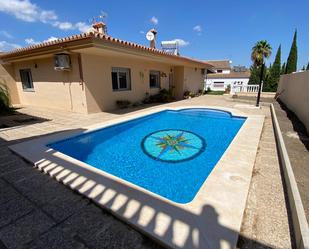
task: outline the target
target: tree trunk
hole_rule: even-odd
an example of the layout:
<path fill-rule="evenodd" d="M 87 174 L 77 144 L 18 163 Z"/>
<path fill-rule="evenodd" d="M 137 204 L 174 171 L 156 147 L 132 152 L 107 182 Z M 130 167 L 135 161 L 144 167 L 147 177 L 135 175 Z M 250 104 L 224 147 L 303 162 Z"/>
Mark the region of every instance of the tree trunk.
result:
<path fill-rule="evenodd" d="M 262 65 L 261 72 L 260 76 L 259 89 L 257 97 L 256 106 L 259 107 L 260 99 L 260 97 L 262 89 L 261 90 L 262 86 L 263 76 L 264 70 L 264 66 L 265 68 L 264 62 Z"/>

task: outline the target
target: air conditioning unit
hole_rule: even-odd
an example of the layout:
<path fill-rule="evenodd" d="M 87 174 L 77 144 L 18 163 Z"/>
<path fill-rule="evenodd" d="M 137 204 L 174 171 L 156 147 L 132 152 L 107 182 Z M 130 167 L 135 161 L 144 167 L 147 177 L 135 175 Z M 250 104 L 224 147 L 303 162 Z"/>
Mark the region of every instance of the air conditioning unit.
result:
<path fill-rule="evenodd" d="M 71 61 L 70 56 L 71 55 L 62 53 L 60 54 L 56 54 L 54 58 L 54 69 L 57 71 L 67 71 L 71 70 Z"/>

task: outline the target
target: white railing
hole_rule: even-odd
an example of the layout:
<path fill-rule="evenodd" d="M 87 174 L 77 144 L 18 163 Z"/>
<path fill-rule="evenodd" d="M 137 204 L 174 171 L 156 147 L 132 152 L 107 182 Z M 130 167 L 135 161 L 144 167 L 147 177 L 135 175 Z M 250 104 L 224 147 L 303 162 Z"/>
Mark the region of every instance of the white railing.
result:
<path fill-rule="evenodd" d="M 235 85 L 234 87 L 233 85 L 233 90 L 231 91 L 235 93 L 239 92 L 252 93 L 257 93 L 259 90 L 259 85 L 243 85 L 245 86 L 239 85 L 240 86 L 236 85 Z"/>

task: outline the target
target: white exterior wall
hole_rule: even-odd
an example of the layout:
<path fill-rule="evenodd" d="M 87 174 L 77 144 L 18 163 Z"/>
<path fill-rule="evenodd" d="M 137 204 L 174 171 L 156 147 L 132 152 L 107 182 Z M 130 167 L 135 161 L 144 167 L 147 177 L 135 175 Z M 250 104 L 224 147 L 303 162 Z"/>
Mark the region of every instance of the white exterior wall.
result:
<path fill-rule="evenodd" d="M 227 87 L 229 84 L 231 87 L 231 92 L 233 91 L 233 87 L 234 85 L 238 85 L 247 86 L 249 81 L 249 78 L 223 78 L 225 79 L 219 78 L 215 79 L 211 78 L 213 79 L 205 79 L 205 85 L 204 90 L 207 90 L 209 86 L 211 90 L 214 91 L 224 91 Z M 224 82 L 224 87 L 218 88 L 219 87 L 214 87 L 214 82 Z"/>

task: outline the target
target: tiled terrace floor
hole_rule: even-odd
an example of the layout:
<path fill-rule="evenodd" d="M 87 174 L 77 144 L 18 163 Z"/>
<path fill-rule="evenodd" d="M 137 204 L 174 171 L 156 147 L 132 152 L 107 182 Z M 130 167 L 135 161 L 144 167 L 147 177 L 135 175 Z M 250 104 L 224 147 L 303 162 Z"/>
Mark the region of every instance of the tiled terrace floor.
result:
<path fill-rule="evenodd" d="M 51 109 L 27 107 L 20 110 L 22 113 L 47 119 L 43 122 L 0 130 L 0 249 L 5 248 L 161 248 L 158 244 L 126 225 L 92 203 L 49 177 L 41 173 L 9 151 L 7 146 L 38 136 L 57 132 L 67 129 L 76 129 L 108 120 L 121 115 L 129 110 L 112 113 L 103 113 L 87 115 L 57 111 Z M 201 105 L 229 107 L 239 109 L 246 113 L 259 114 L 265 114 L 266 118 L 255 166 L 242 228 L 242 238 L 239 242 L 239 248 L 291 248 L 290 232 L 284 195 L 270 116 L 269 108 L 265 106 L 261 109 L 248 108 L 245 104 L 231 101 L 228 97 L 218 96 L 204 96 L 189 100 L 173 103 L 168 105 Z"/>

